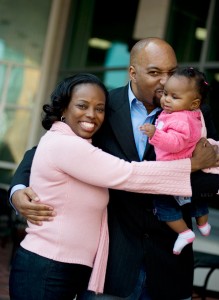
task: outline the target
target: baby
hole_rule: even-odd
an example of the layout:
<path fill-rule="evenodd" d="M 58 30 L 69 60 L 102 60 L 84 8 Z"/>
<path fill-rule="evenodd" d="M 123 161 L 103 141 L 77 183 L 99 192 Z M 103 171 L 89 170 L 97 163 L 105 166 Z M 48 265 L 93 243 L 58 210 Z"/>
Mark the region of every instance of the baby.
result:
<path fill-rule="evenodd" d="M 200 106 L 206 98 L 209 91 L 209 87 L 204 74 L 195 68 L 189 67 L 185 68 L 180 68 L 169 78 L 164 87 L 164 91 L 161 100 L 161 106 L 163 110 L 156 121 L 155 125 L 147 123 L 139 128 L 148 136 L 150 144 L 154 145 L 157 160 L 173 160 L 191 157 L 197 143 L 202 136 L 206 135 L 206 130 Z M 192 201 L 191 199 L 178 196 L 174 199 L 164 199 L 161 197 L 157 197 L 154 202 L 156 213 L 159 219 L 166 222 L 171 229 L 178 233 L 178 237 L 173 248 L 173 253 L 178 255 L 187 244 L 192 243 L 195 238 L 195 234 L 187 225 L 183 219 L 180 206 Z M 208 222 L 208 207 L 204 199 L 200 199 L 196 203 L 192 203 L 192 214 L 196 219 L 197 227 L 203 236 L 208 236 L 212 227 Z M 219 173 L 218 168 L 215 168 L 212 173 Z M 206 172 L 211 172 L 211 170 L 206 170 Z"/>

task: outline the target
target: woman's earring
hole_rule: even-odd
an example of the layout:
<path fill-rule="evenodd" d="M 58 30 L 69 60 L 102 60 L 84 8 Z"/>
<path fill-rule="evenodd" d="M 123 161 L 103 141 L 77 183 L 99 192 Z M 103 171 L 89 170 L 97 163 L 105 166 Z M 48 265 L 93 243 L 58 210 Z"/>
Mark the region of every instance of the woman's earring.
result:
<path fill-rule="evenodd" d="M 65 122 L 65 117 L 63 116 L 61 116 L 61 122 Z"/>

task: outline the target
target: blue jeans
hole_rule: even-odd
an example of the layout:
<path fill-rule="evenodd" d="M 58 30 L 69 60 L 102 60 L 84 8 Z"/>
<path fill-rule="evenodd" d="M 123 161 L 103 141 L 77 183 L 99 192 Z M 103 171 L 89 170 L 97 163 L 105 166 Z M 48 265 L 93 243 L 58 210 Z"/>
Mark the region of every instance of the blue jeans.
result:
<path fill-rule="evenodd" d="M 182 211 L 182 207 L 179 205 L 174 197 L 170 198 L 165 198 L 161 196 L 156 196 L 158 197 L 155 197 L 154 203 L 156 214 L 159 220 L 162 221 L 168 222 L 169 221 L 175 221 L 180 219 L 183 218 Z M 201 198 L 197 200 L 193 199 L 190 208 L 191 206 L 191 216 L 193 217 L 197 217 L 205 215 L 209 213 L 208 206 L 206 200 L 203 198 Z"/>
<path fill-rule="evenodd" d="M 13 300 L 73 300 L 76 294 L 80 293 L 86 289 L 88 284 L 91 272 L 91 268 L 86 266 L 75 264 L 64 263 L 43 257 L 19 247 L 15 255 L 12 265 L 9 281 L 10 299 Z"/>
<path fill-rule="evenodd" d="M 149 295 L 148 295 L 145 287 L 146 273 L 143 267 L 140 272 L 137 284 L 132 294 L 127 297 L 120 297 L 104 294 L 100 294 L 96 295 L 96 294 L 90 291 L 87 291 L 83 293 L 80 297 L 77 297 L 77 300 L 152 300 Z"/>

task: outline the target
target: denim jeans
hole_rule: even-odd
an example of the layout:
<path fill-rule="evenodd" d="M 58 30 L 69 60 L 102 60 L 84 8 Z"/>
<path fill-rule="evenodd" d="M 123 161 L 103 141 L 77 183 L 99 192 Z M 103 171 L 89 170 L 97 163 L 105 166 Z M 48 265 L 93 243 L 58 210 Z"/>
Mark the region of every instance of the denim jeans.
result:
<path fill-rule="evenodd" d="M 36 254 L 19 247 L 15 255 L 12 265 L 9 282 L 10 300 L 72 300 L 79 293 L 87 288 L 87 287 L 91 272 L 91 268 L 86 266 L 75 264 L 64 263 L 45 258 Z"/>
<path fill-rule="evenodd" d="M 183 218 L 182 213 L 182 209 L 177 202 L 177 200 L 172 197 L 173 198 L 165 198 L 165 202 L 163 197 L 161 196 L 157 196 L 154 201 L 155 208 L 156 214 L 159 220 L 167 222 L 170 221 L 174 221 Z M 205 215 L 209 213 L 208 206 L 206 200 L 207 199 L 202 198 L 197 200 L 193 199 L 191 205 L 191 215 L 192 217 L 196 217 Z"/>

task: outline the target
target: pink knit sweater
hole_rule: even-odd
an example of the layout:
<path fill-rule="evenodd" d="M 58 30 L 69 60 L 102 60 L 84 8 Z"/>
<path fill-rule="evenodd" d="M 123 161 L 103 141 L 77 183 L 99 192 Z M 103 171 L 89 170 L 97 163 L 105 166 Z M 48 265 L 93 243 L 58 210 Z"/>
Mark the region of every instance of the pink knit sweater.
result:
<path fill-rule="evenodd" d="M 30 185 L 39 196 L 42 202 L 52 205 L 55 209 L 57 215 L 52 222 L 44 222 L 42 226 L 37 226 L 28 222 L 27 234 L 21 245 L 26 249 L 45 257 L 62 262 L 83 264 L 94 268 L 93 269 L 88 289 L 98 292 L 103 292 L 108 252 L 108 235 L 107 218 L 108 188 L 119 189 L 144 193 L 191 196 L 190 176 L 191 166 L 190 159 L 168 162 L 144 162 L 140 163 L 134 162 L 130 163 L 108 154 L 93 146 L 90 140 L 83 139 L 74 134 L 68 125 L 57 121 L 48 132 L 42 137 L 33 160 L 31 172 Z"/>
<path fill-rule="evenodd" d="M 156 121 L 156 130 L 153 136 L 149 141 L 155 148 L 156 158 L 158 161 L 179 159 L 191 157 L 197 143 L 201 137 L 202 123 L 201 118 L 201 114 L 200 110 L 190 111 L 185 110 L 169 113 L 164 112 L 163 110 Z"/>

